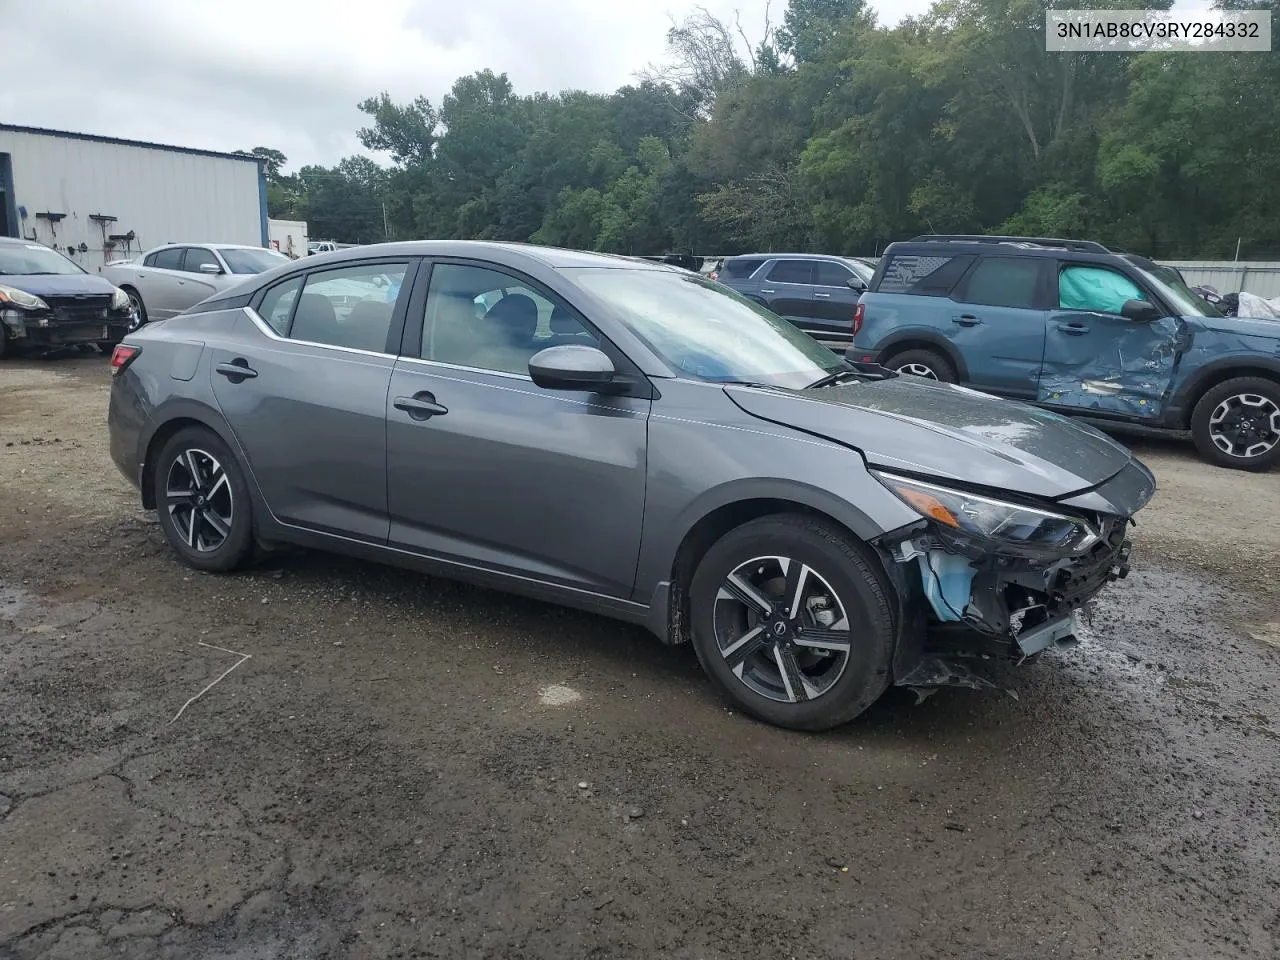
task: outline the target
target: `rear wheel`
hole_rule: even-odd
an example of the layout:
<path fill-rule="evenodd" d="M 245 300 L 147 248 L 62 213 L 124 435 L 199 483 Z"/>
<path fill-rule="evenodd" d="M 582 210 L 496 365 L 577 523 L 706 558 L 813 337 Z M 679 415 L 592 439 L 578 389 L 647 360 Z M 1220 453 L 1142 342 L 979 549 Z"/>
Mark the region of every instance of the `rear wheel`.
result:
<path fill-rule="evenodd" d="M 888 588 L 864 547 L 831 523 L 795 515 L 779 515 L 752 521 L 727 533 L 709 549 L 695 572 L 690 589 L 694 647 L 704 670 L 728 700 L 754 717 L 779 726 L 802 730 L 825 730 L 853 719 L 874 702 L 888 685 L 894 635 Z"/>
<path fill-rule="evenodd" d="M 911 375 L 951 383 L 957 382 L 956 372 L 952 363 L 945 357 L 934 351 L 926 349 L 909 349 L 891 357 L 886 366 L 901 374 Z"/>
<path fill-rule="evenodd" d="M 1200 456 L 1210 462 L 1228 468 L 1250 470 L 1264 470 L 1280 462 L 1280 383 L 1259 377 L 1238 377 L 1221 383 L 1207 391 L 1196 404 L 1191 418 L 1192 436 Z"/>
<path fill-rule="evenodd" d="M 252 548 L 252 517 L 248 487 L 235 457 L 218 436 L 205 428 L 193 427 L 181 430 L 165 443 L 154 465 L 154 485 L 158 516 L 168 542 L 188 566 L 207 571 L 223 572 L 235 569 L 249 558 Z"/>

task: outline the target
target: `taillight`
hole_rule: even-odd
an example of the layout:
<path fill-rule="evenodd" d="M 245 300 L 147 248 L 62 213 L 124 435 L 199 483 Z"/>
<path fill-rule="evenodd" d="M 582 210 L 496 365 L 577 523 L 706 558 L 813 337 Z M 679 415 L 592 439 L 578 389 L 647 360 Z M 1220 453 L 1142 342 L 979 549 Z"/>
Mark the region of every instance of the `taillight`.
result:
<path fill-rule="evenodd" d="M 110 365 L 112 376 L 118 375 L 140 354 L 141 348 L 118 343 L 114 348 L 110 361 Z"/>
<path fill-rule="evenodd" d="M 863 327 L 865 316 L 865 305 L 860 302 L 856 305 L 853 317 L 853 335 L 856 337 Z"/>

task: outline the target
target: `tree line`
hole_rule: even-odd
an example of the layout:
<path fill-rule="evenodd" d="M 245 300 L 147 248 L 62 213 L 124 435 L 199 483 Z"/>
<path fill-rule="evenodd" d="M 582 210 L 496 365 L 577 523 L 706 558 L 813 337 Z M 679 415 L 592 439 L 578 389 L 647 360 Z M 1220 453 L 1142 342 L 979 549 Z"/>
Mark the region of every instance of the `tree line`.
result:
<path fill-rule="evenodd" d="M 285 156 L 266 148 L 270 215 L 309 220 L 311 236 L 351 242 L 420 238 L 515 240 L 630 254 L 794 249 L 874 255 L 889 242 L 923 233 L 1007 233 L 1087 238 L 1157 257 L 1220 259 L 1280 256 L 1280 157 L 1275 110 L 1280 101 L 1280 57 L 1273 53 L 1047 53 L 1044 34 L 1045 0 L 937 0 L 926 15 L 885 28 L 862 0 L 791 0 L 757 39 L 701 8 L 669 30 L 666 60 L 610 95 L 581 92 L 518 94 L 505 74 L 486 69 L 459 79 L 437 105 L 422 96 L 404 103 L 382 92 L 358 105 L 368 119 L 358 136 L 365 148 L 391 158 L 387 167 L 360 156 L 284 174 Z M 1103 0 L 1124 10 L 1133 0 Z"/>

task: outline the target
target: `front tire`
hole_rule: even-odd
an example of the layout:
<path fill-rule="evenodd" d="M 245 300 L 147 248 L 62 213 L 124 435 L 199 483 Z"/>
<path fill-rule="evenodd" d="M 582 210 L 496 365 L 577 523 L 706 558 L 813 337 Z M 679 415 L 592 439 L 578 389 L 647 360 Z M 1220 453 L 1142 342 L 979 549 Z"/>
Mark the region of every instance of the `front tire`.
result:
<path fill-rule="evenodd" d="M 184 562 L 196 569 L 213 572 L 228 572 L 247 561 L 253 549 L 250 491 L 238 462 L 230 450 L 217 435 L 204 428 L 190 427 L 178 432 L 164 444 L 155 462 L 153 480 L 159 521 L 169 544 Z"/>
<path fill-rule="evenodd" d="M 797 515 L 775 515 L 752 521 L 727 533 L 708 550 L 695 571 L 690 588 L 693 644 L 703 669 L 727 699 L 752 717 L 786 728 L 811 731 L 826 730 L 852 720 L 878 699 L 889 683 L 895 632 L 888 586 L 873 557 L 862 544 L 830 522 Z"/>
<path fill-rule="evenodd" d="M 1280 383 L 1260 377 L 1236 377 L 1209 389 L 1196 404 L 1191 419 L 1192 437 L 1202 459 L 1226 468 L 1256 471 L 1265 470 L 1280 462 Z"/>
<path fill-rule="evenodd" d="M 916 376 L 948 383 L 956 383 L 958 378 L 953 364 L 943 355 L 928 349 L 909 349 L 892 357 L 886 365 L 900 374 Z"/>
<path fill-rule="evenodd" d="M 131 286 L 120 287 L 129 297 L 134 316 L 129 327 L 130 332 L 140 328 L 148 322 L 148 318 L 145 306 L 139 293 Z"/>

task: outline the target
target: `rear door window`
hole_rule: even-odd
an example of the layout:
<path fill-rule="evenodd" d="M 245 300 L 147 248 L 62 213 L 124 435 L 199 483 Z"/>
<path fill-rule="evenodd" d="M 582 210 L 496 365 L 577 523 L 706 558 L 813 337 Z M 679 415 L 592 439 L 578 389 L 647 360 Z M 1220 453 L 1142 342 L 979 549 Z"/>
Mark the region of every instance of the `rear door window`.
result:
<path fill-rule="evenodd" d="M 150 259 L 147 265 L 158 268 L 172 270 L 180 270 L 182 265 L 183 248 L 175 247 L 157 251 Z"/>
<path fill-rule="evenodd" d="M 1105 267 L 1077 265 L 1067 265 L 1060 270 L 1058 288 L 1058 303 L 1060 309 L 1085 311 L 1120 315 L 1124 302 L 1130 299 L 1147 300 L 1147 296 L 1135 282 L 1119 272 Z"/>
<path fill-rule="evenodd" d="M 813 282 L 813 261 L 797 260 L 782 260 L 775 263 L 768 274 L 767 280 L 772 283 L 788 283 L 809 284 Z"/>
<path fill-rule="evenodd" d="M 952 256 L 925 254 L 897 254 L 888 259 L 877 288 L 877 292 L 933 296 L 947 296 L 975 258 L 971 255 Z"/>
<path fill-rule="evenodd" d="M 1026 309 L 1035 309 L 1040 302 L 1039 292 L 1044 260 L 1030 257 L 984 257 L 964 280 L 955 297 L 959 301 L 975 304 Z"/>

